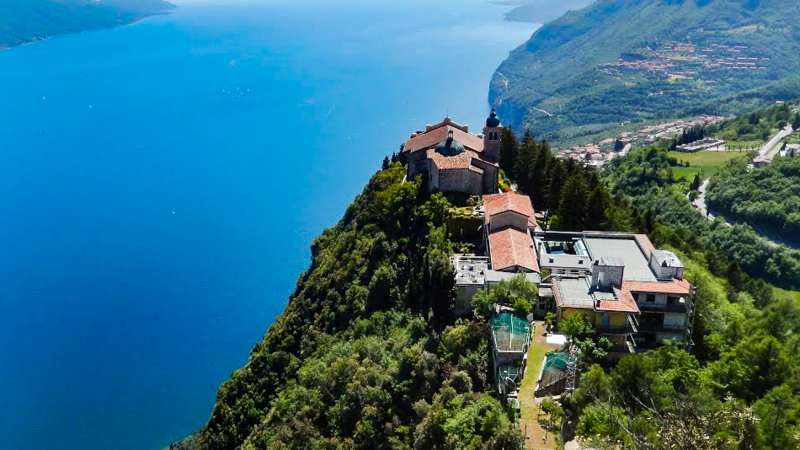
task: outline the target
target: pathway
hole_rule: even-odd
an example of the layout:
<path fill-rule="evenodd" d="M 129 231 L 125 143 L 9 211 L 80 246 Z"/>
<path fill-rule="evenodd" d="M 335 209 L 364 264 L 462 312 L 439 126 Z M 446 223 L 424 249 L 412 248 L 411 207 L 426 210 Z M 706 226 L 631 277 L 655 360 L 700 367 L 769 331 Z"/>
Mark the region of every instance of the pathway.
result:
<path fill-rule="evenodd" d="M 535 321 L 532 333 L 532 342 L 528 352 L 528 362 L 520 389 L 519 394 L 520 409 L 521 413 L 520 428 L 524 435 L 526 449 L 539 450 L 551 450 L 557 448 L 555 435 L 541 427 L 537 419 L 541 399 L 535 399 L 534 394 L 539 376 L 546 352 L 557 350 L 558 346 L 546 343 L 546 338 L 544 334 L 545 326 L 544 321 Z"/>

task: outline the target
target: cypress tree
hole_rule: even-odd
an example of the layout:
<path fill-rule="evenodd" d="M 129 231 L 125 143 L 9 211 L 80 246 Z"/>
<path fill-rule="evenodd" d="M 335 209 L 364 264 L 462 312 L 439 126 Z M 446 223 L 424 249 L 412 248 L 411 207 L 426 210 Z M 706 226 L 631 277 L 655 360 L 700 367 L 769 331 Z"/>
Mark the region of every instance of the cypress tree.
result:
<path fill-rule="evenodd" d="M 550 207 L 551 200 L 547 194 L 547 189 L 549 185 L 548 173 L 551 162 L 554 158 L 546 141 L 542 141 L 539 145 L 534 144 L 536 148 L 535 162 L 532 168 L 531 179 L 531 190 L 530 195 L 546 208 Z"/>
<path fill-rule="evenodd" d="M 518 188 L 522 193 L 532 194 L 532 181 L 531 177 L 533 166 L 535 162 L 535 158 L 536 144 L 532 136 L 527 131 L 519 148 L 514 165 L 515 169 L 515 179 Z"/>
<path fill-rule="evenodd" d="M 514 182 L 515 172 L 514 165 L 519 145 L 515 136 L 511 128 L 504 128 L 502 132 L 502 138 L 500 152 L 500 160 L 499 162 L 500 166 L 505 172 Z"/>
<path fill-rule="evenodd" d="M 564 230 L 569 231 L 582 231 L 585 225 L 587 199 L 589 194 L 585 180 L 582 175 L 577 173 L 568 178 L 562 189 L 561 197 L 558 208 L 558 214 L 560 227 Z"/>
<path fill-rule="evenodd" d="M 560 161 L 554 160 L 551 166 L 548 176 L 548 185 L 547 190 L 549 199 L 551 199 L 550 204 L 537 203 L 538 199 L 534 199 L 534 206 L 543 209 L 552 209 L 557 208 L 559 199 L 560 199 L 563 185 L 567 176 L 564 164 Z"/>

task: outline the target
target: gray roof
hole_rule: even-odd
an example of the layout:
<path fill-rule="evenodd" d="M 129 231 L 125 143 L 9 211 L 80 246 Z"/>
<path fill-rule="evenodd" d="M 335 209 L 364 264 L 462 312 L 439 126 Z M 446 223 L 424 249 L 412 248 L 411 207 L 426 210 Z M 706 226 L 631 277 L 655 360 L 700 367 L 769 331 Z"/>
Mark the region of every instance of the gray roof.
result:
<path fill-rule="evenodd" d="M 594 304 L 594 299 L 591 294 L 588 279 L 584 277 L 578 278 L 559 278 L 557 284 L 563 306 L 571 307 L 592 309 Z"/>
<path fill-rule="evenodd" d="M 680 259 L 673 252 L 664 250 L 656 250 L 652 253 L 659 266 L 670 267 L 684 267 Z"/>
<path fill-rule="evenodd" d="M 647 259 L 634 238 L 632 236 L 624 238 L 585 237 L 584 240 L 593 259 L 610 258 L 616 258 L 622 261 L 625 268 L 625 280 L 640 281 L 656 281 L 656 278 L 650 269 Z"/>
<path fill-rule="evenodd" d="M 617 267 L 621 267 L 625 265 L 623 260 L 621 258 L 610 256 L 602 256 L 598 259 L 599 265 L 604 266 Z"/>

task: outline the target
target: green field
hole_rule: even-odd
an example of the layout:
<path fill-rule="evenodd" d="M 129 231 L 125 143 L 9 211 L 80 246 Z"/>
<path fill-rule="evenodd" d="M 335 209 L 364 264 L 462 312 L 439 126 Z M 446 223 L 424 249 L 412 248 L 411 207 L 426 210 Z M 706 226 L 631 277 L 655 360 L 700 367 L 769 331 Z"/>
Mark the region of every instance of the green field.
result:
<path fill-rule="evenodd" d="M 673 169 L 674 174 L 677 179 L 683 177 L 689 183 L 696 174 L 700 174 L 701 178 L 706 178 L 714 175 L 720 168 L 730 161 L 739 158 L 746 157 L 748 153 L 744 152 L 734 152 L 704 151 L 693 153 L 688 153 L 673 151 L 668 154 L 683 163 L 688 163 L 689 167 L 677 167 Z"/>

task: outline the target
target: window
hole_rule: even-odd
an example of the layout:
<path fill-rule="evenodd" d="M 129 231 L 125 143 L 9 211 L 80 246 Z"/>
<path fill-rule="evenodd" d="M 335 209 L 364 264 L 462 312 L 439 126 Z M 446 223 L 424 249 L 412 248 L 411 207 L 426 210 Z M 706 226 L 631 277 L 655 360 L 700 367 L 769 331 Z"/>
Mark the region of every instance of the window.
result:
<path fill-rule="evenodd" d="M 667 304 L 669 305 L 673 305 L 677 304 L 679 300 L 678 297 L 670 296 L 668 297 L 667 298 Z"/>
<path fill-rule="evenodd" d="M 646 301 L 649 303 L 654 303 L 656 299 L 656 298 L 655 294 L 647 294 L 646 297 Z"/>

